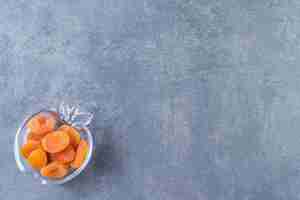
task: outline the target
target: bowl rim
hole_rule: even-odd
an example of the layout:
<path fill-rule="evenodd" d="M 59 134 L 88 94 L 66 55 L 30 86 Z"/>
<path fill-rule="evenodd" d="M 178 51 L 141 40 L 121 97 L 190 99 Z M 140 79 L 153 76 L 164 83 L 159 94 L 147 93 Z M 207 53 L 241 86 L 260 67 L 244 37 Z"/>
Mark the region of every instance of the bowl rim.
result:
<path fill-rule="evenodd" d="M 93 136 L 88 127 L 83 127 L 82 129 L 87 135 L 89 143 L 89 151 L 84 162 L 81 166 L 81 167 L 75 170 L 71 173 L 62 179 L 55 180 L 53 179 L 49 179 L 40 175 L 39 176 L 39 180 L 40 178 L 42 184 L 53 184 L 55 185 L 59 184 L 63 184 L 70 181 L 80 174 L 87 166 L 91 160 L 94 149 L 94 140 Z M 33 112 L 33 114 L 31 114 L 27 115 L 17 130 L 15 137 L 14 144 L 14 155 L 17 166 L 19 170 L 23 173 L 27 173 L 27 172 L 23 163 L 22 160 L 20 153 L 20 139 L 19 141 L 22 132 L 29 120 L 33 117 L 41 113 L 58 113 L 50 109 L 41 109 L 37 112 Z"/>

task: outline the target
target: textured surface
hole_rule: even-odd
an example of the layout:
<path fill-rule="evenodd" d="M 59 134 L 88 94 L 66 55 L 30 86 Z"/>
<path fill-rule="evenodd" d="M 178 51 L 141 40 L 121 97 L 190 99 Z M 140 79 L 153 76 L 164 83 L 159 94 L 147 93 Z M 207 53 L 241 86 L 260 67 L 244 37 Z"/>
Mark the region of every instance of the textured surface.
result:
<path fill-rule="evenodd" d="M 0 0 L 0 156 L 0 199 L 12 200 L 23 198 L 30 200 L 51 200 L 55 199 L 74 200 L 130 200 L 134 199 L 157 200 L 259 200 L 300 199 L 300 122 L 300 56 L 300 4 L 298 0 L 86 0 L 14 0 Z M 80 104 L 96 114 L 92 129 L 96 136 L 97 150 L 93 161 L 85 173 L 72 182 L 63 186 L 42 186 L 17 171 L 12 150 L 15 132 L 19 123 L 27 114 L 44 105 L 54 105 L 61 101 Z"/>

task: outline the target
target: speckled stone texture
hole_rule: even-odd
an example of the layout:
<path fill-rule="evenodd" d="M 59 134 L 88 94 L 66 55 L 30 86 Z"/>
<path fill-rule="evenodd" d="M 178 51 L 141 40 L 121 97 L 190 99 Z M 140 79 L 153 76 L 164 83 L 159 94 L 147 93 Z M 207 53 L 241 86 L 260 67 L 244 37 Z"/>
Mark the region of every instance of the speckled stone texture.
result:
<path fill-rule="evenodd" d="M 296 200 L 300 198 L 300 0 L 75 0 L 0 0 L 0 195 L 0 199 L 11 200 L 25 199 L 30 200 L 245 200 Z M 95 113 L 92 130 L 96 138 L 97 148 L 93 161 L 84 174 L 68 184 L 61 186 L 43 186 L 17 171 L 13 155 L 14 135 L 19 124 L 27 114 L 44 106 L 56 105 L 61 101 L 78 104 Z"/>

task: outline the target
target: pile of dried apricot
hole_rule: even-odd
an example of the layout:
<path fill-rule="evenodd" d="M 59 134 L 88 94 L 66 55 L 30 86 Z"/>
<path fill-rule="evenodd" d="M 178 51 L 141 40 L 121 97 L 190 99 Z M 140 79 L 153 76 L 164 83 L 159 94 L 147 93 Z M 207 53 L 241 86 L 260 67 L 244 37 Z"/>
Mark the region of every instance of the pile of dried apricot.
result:
<path fill-rule="evenodd" d="M 89 145 L 86 140 L 82 138 L 78 130 L 71 126 L 66 124 L 62 124 L 56 119 L 55 115 L 44 115 L 41 113 L 32 118 L 27 124 L 29 132 L 27 136 L 25 144 L 21 148 L 21 154 L 28 162 L 31 167 L 36 170 L 39 170 L 41 175 L 53 179 L 58 179 L 63 177 L 70 173 L 72 169 L 78 169 L 84 162 L 89 149 Z"/>

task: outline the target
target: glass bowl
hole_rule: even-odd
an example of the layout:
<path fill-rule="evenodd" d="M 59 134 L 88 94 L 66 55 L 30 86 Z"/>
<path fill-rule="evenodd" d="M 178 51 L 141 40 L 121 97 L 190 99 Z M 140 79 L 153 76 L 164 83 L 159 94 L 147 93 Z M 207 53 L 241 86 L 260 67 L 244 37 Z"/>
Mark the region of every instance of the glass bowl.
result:
<path fill-rule="evenodd" d="M 41 110 L 27 117 L 20 126 L 16 133 L 14 147 L 14 154 L 17 166 L 22 173 L 27 174 L 38 180 L 43 184 L 63 184 L 73 179 L 77 176 L 86 168 L 92 157 L 93 152 L 95 147 L 94 146 L 94 140 L 92 134 L 87 126 L 90 122 L 92 118 L 92 115 L 88 113 L 81 113 L 77 111 L 79 110 L 73 109 L 65 109 L 66 111 L 68 110 L 70 115 L 66 112 L 62 111 L 62 105 L 58 111 L 54 111 L 50 109 Z M 66 123 L 76 127 L 79 131 L 82 138 L 86 139 L 89 145 L 89 150 L 85 160 L 81 167 L 77 169 L 72 171 L 67 175 L 63 178 L 59 179 L 50 179 L 46 177 L 41 176 L 37 170 L 32 169 L 25 159 L 21 156 L 20 151 L 21 146 L 25 143 L 27 136 L 29 132 L 26 125 L 30 119 L 38 114 L 47 115 L 51 115 L 56 114 L 60 122 Z"/>

